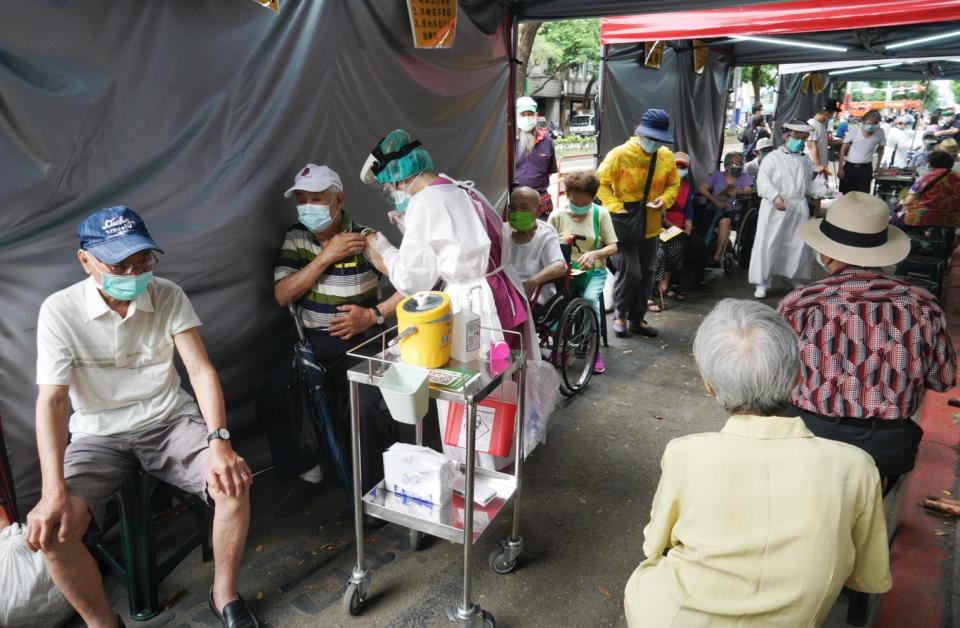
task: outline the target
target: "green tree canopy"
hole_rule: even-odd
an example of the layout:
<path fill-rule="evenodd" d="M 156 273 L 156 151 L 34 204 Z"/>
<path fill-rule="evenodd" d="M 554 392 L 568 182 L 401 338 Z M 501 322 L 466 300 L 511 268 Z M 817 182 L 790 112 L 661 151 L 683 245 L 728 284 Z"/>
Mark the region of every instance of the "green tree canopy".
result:
<path fill-rule="evenodd" d="M 598 18 L 547 22 L 542 25 L 537 34 L 531 57 L 532 65 L 544 65 L 547 75 L 554 75 L 575 67 L 583 68 L 585 75 L 596 77 L 599 71 L 600 41 L 600 23 Z"/>

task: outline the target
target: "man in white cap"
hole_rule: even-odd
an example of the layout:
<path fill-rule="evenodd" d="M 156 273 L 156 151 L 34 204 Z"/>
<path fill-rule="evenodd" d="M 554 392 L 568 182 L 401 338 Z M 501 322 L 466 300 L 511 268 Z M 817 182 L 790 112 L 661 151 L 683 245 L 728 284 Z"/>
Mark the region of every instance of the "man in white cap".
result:
<path fill-rule="evenodd" d="M 517 123 L 517 137 L 515 157 L 515 185 L 535 189 L 540 196 L 540 214 L 544 219 L 553 209 L 552 199 L 548 191 L 551 174 L 558 172 L 555 148 L 549 131 L 537 127 L 537 102 L 529 96 L 522 96 L 516 101 Z"/>
<path fill-rule="evenodd" d="M 923 430 L 912 420 L 927 389 L 942 393 L 955 386 L 956 358 L 943 312 L 935 296 L 909 281 L 882 273 L 878 268 L 896 264 L 909 254 L 910 240 L 901 230 L 889 224 L 889 210 L 883 199 L 860 192 L 851 192 L 832 205 L 824 219 L 810 220 L 799 229 L 799 237 L 816 251 L 818 261 L 830 275 L 788 294 L 779 305 L 779 310 L 801 339 L 801 378 L 791 397 L 792 410 L 800 416 L 811 431 L 818 436 L 857 445 L 872 455 L 888 490 L 901 474 L 912 469 Z"/>
<path fill-rule="evenodd" d="M 747 162 L 744 167 L 744 171 L 752 178 L 755 185 L 757 176 L 759 172 L 760 165 L 764 157 L 775 148 L 770 138 L 761 138 L 757 142 L 753 153 L 754 157 L 751 161 Z"/>
<path fill-rule="evenodd" d="M 893 167 L 900 168 L 905 167 L 908 162 L 908 153 L 912 149 L 915 137 L 915 132 L 907 126 L 907 116 L 900 116 L 895 119 L 894 124 L 886 134 L 885 160 L 885 164 Z"/>
<path fill-rule="evenodd" d="M 367 243 L 363 226 L 356 223 L 344 210 L 344 191 L 339 175 L 327 166 L 309 163 L 297 172 L 294 183 L 283 196 L 296 198 L 298 221 L 287 230 L 274 271 L 274 297 L 282 308 L 293 303 L 317 359 L 327 370 L 334 413 L 347 424 L 348 408 L 346 370 L 350 367 L 345 353 L 365 337 L 382 330 L 385 318 L 392 315 L 402 295 L 398 293 L 382 300 L 379 291 L 379 274 L 365 251 Z M 289 439 L 297 438 L 277 416 L 277 410 L 282 404 L 283 378 L 289 374 L 289 360 L 267 381 L 258 397 L 258 418 L 267 433 L 278 475 L 290 485 L 274 511 L 276 516 L 289 516 L 301 511 L 305 502 L 320 491 L 323 472 L 317 462 L 296 460 L 297 443 Z M 371 409 L 365 416 L 364 442 L 389 441 L 392 421 L 371 402 Z M 368 450 L 363 454 L 365 488 L 382 477 L 380 449 L 373 456 Z M 298 476 L 305 466 L 311 467 Z"/>
<path fill-rule="evenodd" d="M 765 298 L 775 275 L 784 277 L 795 287 L 810 277 L 810 251 L 796 235 L 796 229 L 809 218 L 810 212 L 807 197 L 821 196 L 826 190 L 821 177 L 814 178 L 813 163 L 803 151 L 812 128 L 801 120 L 794 120 L 783 125 L 784 133 L 784 144 L 764 158 L 757 175 L 757 191 L 762 200 L 748 274 L 749 282 L 755 286 L 754 296 L 759 299 Z"/>

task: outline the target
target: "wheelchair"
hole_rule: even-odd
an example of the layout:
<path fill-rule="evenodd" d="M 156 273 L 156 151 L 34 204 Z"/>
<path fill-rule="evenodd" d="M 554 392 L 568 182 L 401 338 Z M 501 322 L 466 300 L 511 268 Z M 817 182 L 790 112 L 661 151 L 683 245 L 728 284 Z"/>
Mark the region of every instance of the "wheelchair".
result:
<path fill-rule="evenodd" d="M 721 256 L 721 266 L 726 275 L 732 275 L 739 270 L 745 270 L 749 268 L 750 259 L 757 228 L 760 199 L 755 193 L 749 201 L 745 202 L 742 208 L 734 210 L 734 216 L 731 222 L 731 229 L 727 241 L 723 245 Z M 714 250 L 717 226 L 725 213 L 715 209 L 704 209 L 713 213 L 704 237 L 705 243 L 708 251 Z M 704 202 L 704 207 L 710 206 Z"/>
<path fill-rule="evenodd" d="M 576 290 L 571 285 L 572 272 L 571 255 L 572 247 L 582 236 L 572 237 L 566 244 L 561 244 L 561 249 L 567 262 L 567 270 L 564 276 L 554 282 L 556 294 L 544 304 L 538 304 L 539 288 L 534 296 L 531 305 L 536 331 L 540 340 L 540 347 L 546 358 L 558 371 L 561 377 L 560 393 L 566 397 L 574 397 L 586 388 L 593 374 L 593 368 L 602 339 L 605 343 L 605 320 L 599 320 L 590 302 L 576 294 Z M 600 312 L 604 312 L 603 299 L 601 294 Z"/>

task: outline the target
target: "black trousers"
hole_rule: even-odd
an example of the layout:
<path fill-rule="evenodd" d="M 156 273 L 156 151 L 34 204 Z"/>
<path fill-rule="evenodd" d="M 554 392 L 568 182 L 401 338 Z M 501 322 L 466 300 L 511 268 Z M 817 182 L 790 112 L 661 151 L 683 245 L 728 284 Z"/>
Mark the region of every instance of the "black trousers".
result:
<path fill-rule="evenodd" d="M 873 166 L 872 162 L 860 164 L 846 162 L 844 165 L 844 178 L 839 180 L 839 191 L 844 194 L 853 191 L 858 191 L 870 194 L 873 175 Z"/>
<path fill-rule="evenodd" d="M 298 475 L 322 462 L 319 456 L 306 460 L 300 453 L 302 436 L 291 425 L 290 417 L 283 414 L 284 398 L 293 379 L 293 351 L 273 369 L 257 394 L 256 409 L 258 423 L 267 435 L 277 476 L 284 482 L 292 481 Z M 397 423 L 390 416 L 378 388 L 361 384 L 359 388 L 359 403 L 361 418 L 361 467 L 364 493 L 383 478 L 382 452 L 398 439 Z M 317 359 L 328 371 L 329 388 L 334 404 L 333 410 L 347 439 L 345 445 L 349 453 L 350 418 L 349 385 L 346 373 L 357 361 L 346 356 L 346 352 L 380 330 L 375 326 L 362 338 L 355 337 L 347 341 L 322 333 L 306 331 Z M 318 440 L 322 443 L 322 435 L 318 434 Z"/>
<path fill-rule="evenodd" d="M 659 237 L 646 238 L 638 244 L 618 245 L 618 253 L 612 258 L 617 270 L 614 286 L 615 317 L 626 319 L 632 324 L 639 325 L 644 319 L 647 308 L 647 303 L 653 288 Z"/>
<path fill-rule="evenodd" d="M 874 460 L 881 476 L 899 476 L 913 469 L 918 449 L 923 433 L 922 428 L 911 419 L 889 420 L 828 417 L 805 411 L 791 404 L 787 414 L 791 416 L 799 416 L 810 430 L 817 436 L 854 445 L 866 451 Z"/>

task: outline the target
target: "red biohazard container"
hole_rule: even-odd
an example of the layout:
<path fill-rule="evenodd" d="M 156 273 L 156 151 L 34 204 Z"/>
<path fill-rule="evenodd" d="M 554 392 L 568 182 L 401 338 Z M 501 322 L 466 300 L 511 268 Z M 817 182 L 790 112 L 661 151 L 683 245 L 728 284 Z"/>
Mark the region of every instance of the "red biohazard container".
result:
<path fill-rule="evenodd" d="M 476 451 L 503 457 L 509 455 L 514 433 L 516 410 L 516 402 L 492 398 L 488 398 L 477 404 L 476 423 Z M 461 448 L 466 448 L 465 409 L 463 404 L 451 402 L 443 441 L 448 445 Z"/>

